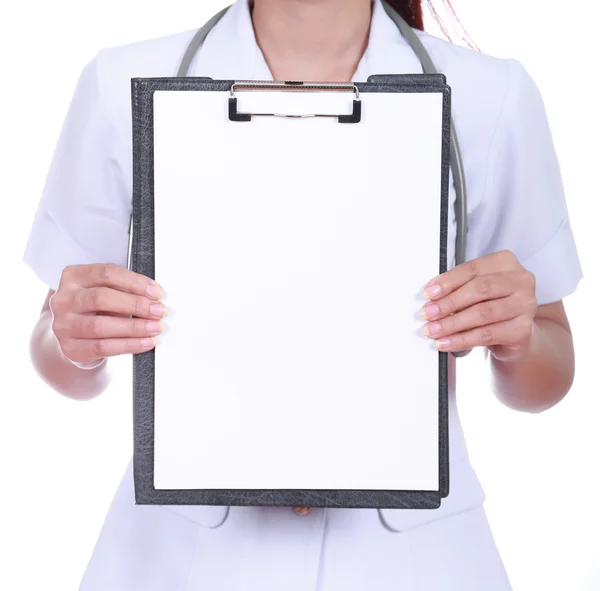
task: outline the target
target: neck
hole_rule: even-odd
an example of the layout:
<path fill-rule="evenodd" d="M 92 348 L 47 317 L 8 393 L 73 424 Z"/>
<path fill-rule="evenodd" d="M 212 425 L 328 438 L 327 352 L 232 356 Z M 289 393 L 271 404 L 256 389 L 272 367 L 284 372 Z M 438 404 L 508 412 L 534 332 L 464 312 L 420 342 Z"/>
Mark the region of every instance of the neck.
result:
<path fill-rule="evenodd" d="M 371 19 L 371 0 L 254 0 L 252 16 L 257 41 L 275 80 L 295 80 L 329 82 L 345 82 L 350 81 L 367 46 Z"/>

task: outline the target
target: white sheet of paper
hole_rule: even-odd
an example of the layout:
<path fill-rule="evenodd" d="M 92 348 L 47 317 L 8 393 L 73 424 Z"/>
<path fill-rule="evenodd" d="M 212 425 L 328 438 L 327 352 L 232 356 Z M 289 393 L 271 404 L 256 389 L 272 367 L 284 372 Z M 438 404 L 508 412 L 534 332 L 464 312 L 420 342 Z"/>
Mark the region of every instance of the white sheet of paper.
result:
<path fill-rule="evenodd" d="M 155 270 L 170 310 L 155 354 L 155 487 L 159 489 L 312 489 L 439 490 L 439 421 L 438 354 L 433 343 L 422 334 L 423 286 L 439 271 L 442 111 L 441 93 L 363 94 L 363 121 L 359 124 L 339 124 L 336 119 L 286 119 L 260 116 L 244 124 L 227 120 L 227 92 L 162 91 L 154 95 Z M 350 113 L 353 95 L 335 92 L 308 93 L 273 92 L 239 92 L 240 112 Z"/>

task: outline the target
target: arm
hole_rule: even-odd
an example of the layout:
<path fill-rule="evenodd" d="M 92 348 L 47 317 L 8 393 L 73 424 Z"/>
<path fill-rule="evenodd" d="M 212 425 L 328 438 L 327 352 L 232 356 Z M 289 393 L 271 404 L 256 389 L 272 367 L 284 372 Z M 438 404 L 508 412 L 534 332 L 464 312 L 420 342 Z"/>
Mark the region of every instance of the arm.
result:
<path fill-rule="evenodd" d="M 157 300 L 159 296 L 147 294 L 145 288 L 150 280 L 127 271 L 131 201 L 128 142 L 117 113 L 123 108 L 115 91 L 112 52 L 101 50 L 82 70 L 54 152 L 38 208 L 33 221 L 23 260 L 50 290 L 32 335 L 30 349 L 33 365 L 44 381 L 57 391 L 71 398 L 86 399 L 99 395 L 109 384 L 107 362 L 96 369 L 81 369 L 68 360 L 77 364 L 100 361 L 108 356 L 141 352 L 141 342 L 144 337 L 157 334 L 160 329 L 144 327 L 147 320 L 160 321 L 161 316 L 150 313 L 150 299 Z"/>
<path fill-rule="evenodd" d="M 480 203 L 472 202 L 468 238 L 467 263 L 458 266 L 442 280 L 442 294 L 432 295 L 443 311 L 426 319 L 441 322 L 442 330 L 434 336 L 442 350 L 451 351 L 481 346 L 490 362 L 495 394 L 507 407 L 528 412 L 538 412 L 548 409 L 562 399 L 571 387 L 574 372 L 573 343 L 562 300 L 574 292 L 583 275 L 569 218 L 559 165 L 542 97 L 534 81 L 519 62 L 507 60 L 506 92 L 491 135 Z M 478 184 L 475 171 L 473 187 Z M 444 349 L 443 338 L 450 341 Z"/>
<path fill-rule="evenodd" d="M 573 341 L 569 323 L 562 301 L 539 307 L 535 315 L 530 339 L 520 356 L 503 360 L 496 357 L 486 347 L 485 356 L 490 358 L 495 394 L 505 405 L 516 410 L 531 412 L 541 412 L 553 406 L 565 397 L 570 389 L 574 379 L 575 366 Z"/>
<path fill-rule="evenodd" d="M 70 398 L 81 400 L 94 398 L 103 392 L 108 385 L 110 380 L 106 362 L 97 368 L 90 370 L 81 369 L 69 361 L 63 354 L 58 341 L 51 329 L 52 321 L 52 314 L 49 303 L 55 291 L 49 290 L 38 320 L 33 330 L 30 341 L 30 354 L 33 365 L 39 375 L 47 384 L 60 393 Z"/>

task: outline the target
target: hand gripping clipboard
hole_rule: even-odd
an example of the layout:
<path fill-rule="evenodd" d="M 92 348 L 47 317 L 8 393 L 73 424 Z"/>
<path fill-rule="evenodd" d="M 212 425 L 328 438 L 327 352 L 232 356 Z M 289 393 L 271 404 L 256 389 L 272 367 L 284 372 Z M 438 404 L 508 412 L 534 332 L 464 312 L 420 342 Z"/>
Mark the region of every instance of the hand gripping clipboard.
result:
<path fill-rule="evenodd" d="M 170 319 L 174 326 L 184 326 L 180 312 L 187 304 L 183 296 L 177 300 L 170 290 L 179 284 L 179 293 L 185 292 L 179 278 L 195 266 L 206 279 L 196 279 L 209 292 L 212 286 L 227 285 L 235 271 L 247 282 L 231 284 L 249 290 L 236 305 L 246 306 L 257 293 L 270 304 L 257 304 L 267 331 L 283 339 L 278 348 L 261 341 L 288 373 L 297 372 L 298 380 L 275 382 L 271 371 L 277 364 L 260 366 L 261 344 L 235 333 L 227 322 L 235 307 L 221 317 L 222 325 L 205 313 L 202 333 L 213 337 L 213 344 L 206 343 L 188 359 L 188 365 L 179 365 L 174 339 L 185 341 L 183 329 L 168 328 L 163 347 L 133 357 L 134 481 L 137 504 L 435 509 L 449 493 L 447 352 L 421 356 L 430 386 L 423 397 L 405 395 L 400 381 L 391 394 L 384 391 L 390 380 L 382 379 L 377 390 L 359 373 L 352 377 L 364 392 L 330 368 L 343 367 L 345 343 L 353 354 L 360 350 L 361 338 L 335 341 L 332 331 L 323 338 L 342 343 L 341 348 L 323 346 L 322 357 L 315 358 L 319 343 L 304 349 L 294 349 L 304 336 L 303 323 L 293 325 L 297 333 L 281 330 L 270 320 L 286 297 L 295 297 L 299 283 L 293 283 L 302 270 L 303 277 L 314 277 L 322 295 L 307 290 L 307 300 L 320 312 L 319 302 L 330 303 L 326 289 L 337 286 L 326 279 L 346 264 L 344 248 L 338 246 L 350 236 L 346 250 L 352 250 L 352 259 L 364 273 L 376 265 L 362 261 L 361 252 L 369 254 L 371 262 L 389 257 L 389 246 L 409 229 L 397 204 L 407 199 L 411 170 L 399 171 L 401 177 L 369 192 L 367 177 L 361 177 L 363 167 L 389 172 L 393 159 L 382 169 L 375 156 L 413 149 L 402 134 L 412 134 L 414 151 L 437 163 L 436 175 L 413 175 L 425 185 L 431 176 L 436 176 L 428 206 L 439 215 L 439 253 L 435 250 L 435 264 L 421 278 L 424 281 L 447 270 L 448 190 L 450 157 L 450 90 L 443 75 L 372 75 L 367 82 L 346 85 L 219 81 L 206 78 L 132 78 L 133 162 L 134 172 L 130 269 L 158 280 L 178 305 Z M 325 197 L 311 202 L 313 192 L 297 187 L 303 184 L 310 187 L 311 173 L 319 169 L 323 175 L 351 174 L 361 166 L 348 200 L 329 204 L 327 198 L 345 191 L 324 191 Z M 269 157 L 295 173 L 279 184 L 283 198 L 267 201 L 263 194 L 270 185 L 252 179 L 252 171 Z M 411 116 L 398 114 L 426 96 L 437 104 L 424 121 L 434 139 L 421 145 L 421 135 L 410 131 Z M 311 150 L 297 151 L 310 134 L 344 153 L 347 161 L 320 169 L 319 159 Z M 184 162 L 187 153 L 172 155 L 178 140 L 170 133 L 194 125 L 194 117 L 212 110 L 188 138 L 187 151 L 209 145 L 200 157 Z M 409 415 L 427 396 L 430 416 L 435 404 L 435 433 L 428 421 L 427 441 Z M 291 415 L 286 396 L 297 396 L 298 383 L 303 384 L 302 397 L 313 402 L 301 421 Z M 261 237 L 273 230 L 272 245 L 278 239 L 287 264 L 277 266 L 277 249 L 261 249 Z M 181 241 L 178 252 L 197 252 L 188 261 L 165 260 L 172 241 Z M 165 240 L 165 218 L 179 219 L 184 234 Z M 164 197 L 164 187 L 177 185 L 185 176 L 189 195 Z M 334 329 L 345 324 L 327 323 L 336 316 L 336 305 L 329 306 L 325 319 L 312 327 Z M 285 238 L 303 223 L 302 250 Z M 244 274 L 251 267 L 252 274 L 283 282 L 270 284 L 270 289 Z M 284 195 L 296 192 L 303 198 L 297 201 L 292 218 Z M 244 349 L 256 357 L 253 363 L 244 367 L 243 349 L 236 342 L 256 343 Z M 331 224 L 340 240 L 328 240 L 329 233 L 321 231 L 320 218 Z M 303 375 L 303 358 L 297 352 L 306 350 L 312 364 L 310 375 Z M 373 230 L 373 224 L 397 214 L 397 219 L 385 226 L 388 232 Z M 231 360 L 218 337 L 229 329 Z M 418 464 L 420 456 L 436 467 L 435 478 Z M 236 215 L 253 218 L 254 232 L 245 233 L 246 225 Z M 329 422 L 319 422 L 320 401 L 331 415 Z M 395 253 L 397 268 L 407 265 L 407 252 Z M 206 298 L 206 304 L 219 309 L 219 293 Z M 304 127 L 309 121 L 328 120 L 321 129 Z M 220 177 L 212 170 L 226 159 L 225 172 Z M 312 144 L 323 160 L 329 148 Z M 411 362 L 398 362 L 399 371 L 410 372 Z M 263 141 L 260 156 L 247 147 Z M 318 253 L 308 266 L 304 251 Z M 372 298 L 388 293 L 384 288 L 369 293 Z M 384 323 L 373 321 L 372 338 Z M 378 235 L 390 237 L 374 250 Z M 362 350 L 367 356 L 380 342 L 373 337 L 373 347 Z M 279 398 L 268 398 L 268 392 L 278 387 Z M 321 398 L 314 398 L 310 386 L 319 387 Z M 251 379 L 234 378 L 243 368 Z M 353 249 L 352 235 L 365 247 Z M 396 128 L 399 116 L 405 121 L 406 129 Z M 249 315 L 240 315 L 236 326 L 242 326 Z M 330 257 L 336 266 L 318 266 Z M 230 247 L 239 238 L 245 248 Z M 224 290 L 220 299 L 230 297 L 232 290 Z M 378 415 L 367 403 L 372 396 Z M 289 445 L 291 466 L 284 459 Z M 167 101 L 182 98 L 175 108 Z M 255 458 L 269 456 L 265 465 Z M 219 135 L 229 135 L 222 146 Z M 372 207 L 381 207 L 378 219 Z M 277 356 L 288 347 L 291 354 Z M 174 265 L 185 263 L 176 274 Z M 378 308 L 367 302 L 365 310 Z M 216 247 L 210 257 L 202 254 Z M 292 164 L 286 155 L 296 154 Z M 269 263 L 271 275 L 263 275 Z M 348 134 L 341 142 L 338 133 Z"/>

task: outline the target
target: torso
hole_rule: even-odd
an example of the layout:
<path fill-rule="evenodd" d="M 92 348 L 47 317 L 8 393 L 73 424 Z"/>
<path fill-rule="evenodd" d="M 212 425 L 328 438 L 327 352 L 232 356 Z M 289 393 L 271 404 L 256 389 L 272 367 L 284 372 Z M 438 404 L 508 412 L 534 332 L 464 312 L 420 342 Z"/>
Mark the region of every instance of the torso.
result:
<path fill-rule="evenodd" d="M 123 479 L 81 589 L 87 591 L 110 588 L 114 591 L 184 589 L 255 589 L 251 582 L 262 576 L 260 589 L 323 589 L 434 589 L 427 586 L 411 586 L 410 564 L 414 557 L 403 534 L 420 530 L 422 536 L 443 534 L 442 523 L 461 515 L 469 519 L 483 504 L 484 494 L 471 467 L 457 413 L 455 393 L 456 361 L 449 357 L 451 493 L 436 511 L 367 510 L 344 514 L 344 510 L 315 510 L 301 517 L 290 510 L 278 512 L 254 508 L 198 507 L 142 507 L 133 505 L 131 466 Z M 506 62 L 452 45 L 427 34 L 418 33 L 440 71 L 444 72 L 452 89 L 453 116 L 461 144 L 469 192 L 468 213 L 476 224 L 486 184 L 489 151 L 508 83 Z M 119 134 L 118 163 L 128 189 L 132 190 L 130 78 L 174 76 L 195 29 L 178 34 L 101 51 L 100 84 L 105 106 Z M 270 75 L 260 51 L 250 43 L 242 9 L 238 4 L 209 37 L 191 66 L 190 75 L 226 79 L 263 79 Z M 356 73 L 356 81 L 363 81 L 371 73 L 421 73 L 421 65 L 388 19 L 370 46 Z M 111 569 L 125 547 L 129 582 L 107 579 L 106 568 Z M 173 579 L 164 583 L 155 572 L 144 587 L 144 560 L 160 561 L 163 574 L 171 568 Z M 476 588 L 484 579 L 474 578 L 473 586 L 455 587 L 462 589 L 508 589 L 508 583 L 499 575 L 497 586 L 492 582 Z M 448 245 L 449 263 L 453 261 L 455 232 L 451 191 Z M 319 556 L 325 551 L 329 565 L 318 575 Z M 498 571 L 495 549 L 490 548 L 488 558 Z M 488 544 L 486 526 L 478 516 L 476 521 Z M 478 256 L 478 244 L 469 244 L 470 256 Z M 351 557 L 360 562 L 358 571 L 352 568 Z M 316 586 L 319 575 L 323 586 Z"/>

